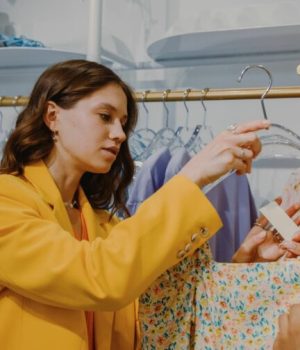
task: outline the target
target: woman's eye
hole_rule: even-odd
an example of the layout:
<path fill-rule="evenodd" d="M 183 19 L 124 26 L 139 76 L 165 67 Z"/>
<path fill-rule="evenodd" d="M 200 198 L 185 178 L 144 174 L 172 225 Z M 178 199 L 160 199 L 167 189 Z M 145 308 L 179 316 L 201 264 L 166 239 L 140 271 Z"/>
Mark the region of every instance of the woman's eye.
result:
<path fill-rule="evenodd" d="M 110 121 L 110 115 L 105 113 L 100 113 L 99 115 L 103 121 Z"/>

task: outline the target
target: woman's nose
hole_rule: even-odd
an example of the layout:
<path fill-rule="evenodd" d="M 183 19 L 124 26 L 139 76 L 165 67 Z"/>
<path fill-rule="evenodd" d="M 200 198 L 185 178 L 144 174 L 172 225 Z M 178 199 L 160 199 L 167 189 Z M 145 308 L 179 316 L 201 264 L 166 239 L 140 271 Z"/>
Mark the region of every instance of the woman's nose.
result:
<path fill-rule="evenodd" d="M 112 139 L 117 141 L 121 143 L 125 141 L 127 137 L 123 129 L 122 123 L 119 121 L 115 121 L 111 126 L 110 133 L 109 137 Z"/>

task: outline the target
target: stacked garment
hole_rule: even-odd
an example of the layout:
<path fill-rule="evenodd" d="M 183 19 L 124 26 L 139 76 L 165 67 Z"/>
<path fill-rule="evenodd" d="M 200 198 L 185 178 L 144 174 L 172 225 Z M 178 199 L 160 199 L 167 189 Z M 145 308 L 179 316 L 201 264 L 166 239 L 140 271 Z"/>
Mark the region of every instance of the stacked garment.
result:
<path fill-rule="evenodd" d="M 45 47 L 45 46 L 42 42 L 25 37 L 27 36 L 20 35 L 22 36 L 6 35 L 0 32 L 0 47 Z"/>

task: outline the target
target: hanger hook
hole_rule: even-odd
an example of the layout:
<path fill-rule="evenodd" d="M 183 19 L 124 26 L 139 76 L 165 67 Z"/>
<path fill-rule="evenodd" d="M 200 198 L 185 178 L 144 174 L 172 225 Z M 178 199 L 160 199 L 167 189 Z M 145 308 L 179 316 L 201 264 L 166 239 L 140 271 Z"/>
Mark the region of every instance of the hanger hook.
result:
<path fill-rule="evenodd" d="M 146 113 L 146 129 L 148 129 L 149 113 L 149 111 L 145 103 L 146 98 L 147 94 L 151 91 L 149 90 L 145 90 L 142 95 L 142 104 L 144 109 Z"/>
<path fill-rule="evenodd" d="M 189 94 L 191 91 L 190 87 L 189 89 L 188 87 L 184 92 L 183 96 L 183 100 L 184 106 L 186 110 L 186 113 L 189 114 L 189 109 L 186 102 Z"/>
<path fill-rule="evenodd" d="M 20 96 L 14 96 L 13 99 L 12 104 L 15 111 L 18 117 L 19 113 L 19 112 L 16 105 L 17 105 L 18 100 Z"/>
<path fill-rule="evenodd" d="M 142 103 L 143 107 L 147 114 L 148 116 L 149 112 L 149 111 L 145 103 L 146 98 L 148 94 L 150 91 L 151 90 L 145 90 L 142 95 Z"/>
<path fill-rule="evenodd" d="M 264 99 L 267 94 L 270 90 L 272 86 L 273 82 L 272 76 L 270 72 L 265 66 L 261 65 L 247 65 L 242 71 L 237 81 L 240 83 L 243 77 L 247 70 L 254 68 L 262 69 L 268 76 L 269 80 L 269 84 L 267 88 L 263 94 L 260 99 L 264 117 L 267 121 L 268 119 L 264 102 Z"/>
<path fill-rule="evenodd" d="M 167 89 L 163 91 L 163 105 L 166 112 L 166 124 L 168 128 L 168 126 L 169 110 L 166 104 L 166 100 L 168 95 L 171 90 L 169 89 Z"/>
<path fill-rule="evenodd" d="M 188 129 L 188 125 L 189 113 L 189 109 L 187 105 L 186 101 L 190 92 L 192 91 L 190 90 L 192 89 L 188 88 L 184 91 L 183 98 L 183 100 L 184 106 L 186 110 L 186 116 L 185 127 L 187 131 Z"/>
<path fill-rule="evenodd" d="M 3 114 L 1 109 L 0 111 L 0 132 L 4 131 L 3 130 Z"/>
<path fill-rule="evenodd" d="M 205 88 L 201 91 L 203 92 L 201 95 L 201 103 L 204 110 L 203 125 L 203 127 L 206 127 L 206 116 L 207 110 L 206 106 L 204 102 L 204 99 L 209 91 L 209 88 Z"/>
<path fill-rule="evenodd" d="M 201 99 L 201 103 L 203 108 L 206 113 L 207 111 L 207 110 L 206 106 L 204 102 L 204 99 L 209 91 L 209 88 L 205 88 L 202 90 Z"/>

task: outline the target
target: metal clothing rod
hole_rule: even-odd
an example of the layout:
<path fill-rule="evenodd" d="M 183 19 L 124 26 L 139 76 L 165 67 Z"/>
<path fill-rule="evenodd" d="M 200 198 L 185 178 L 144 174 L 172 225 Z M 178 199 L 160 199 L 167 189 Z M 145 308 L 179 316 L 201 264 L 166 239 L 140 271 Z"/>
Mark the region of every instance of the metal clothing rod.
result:
<path fill-rule="evenodd" d="M 136 100 L 139 102 L 159 102 L 170 101 L 174 102 L 179 101 L 217 100 L 232 100 L 255 99 L 260 99 L 267 88 L 252 88 L 230 89 L 211 89 L 195 90 L 191 89 L 187 95 L 186 90 L 170 90 L 169 92 L 163 91 L 136 92 Z M 294 86 L 292 87 L 275 87 L 271 89 L 265 97 L 266 98 L 300 98 L 300 86 Z"/>
<path fill-rule="evenodd" d="M 243 88 L 239 89 L 211 89 L 195 90 L 191 89 L 187 95 L 186 90 L 140 91 L 135 92 L 135 97 L 137 102 L 173 102 L 188 101 L 211 100 L 232 100 L 255 99 L 260 99 L 265 91 L 265 88 Z M 300 98 L 300 86 L 292 86 L 288 87 L 273 87 L 264 98 Z M 0 96 L 0 106 L 8 107 L 11 106 L 25 106 L 28 101 L 28 97 L 24 96 Z"/>

